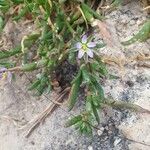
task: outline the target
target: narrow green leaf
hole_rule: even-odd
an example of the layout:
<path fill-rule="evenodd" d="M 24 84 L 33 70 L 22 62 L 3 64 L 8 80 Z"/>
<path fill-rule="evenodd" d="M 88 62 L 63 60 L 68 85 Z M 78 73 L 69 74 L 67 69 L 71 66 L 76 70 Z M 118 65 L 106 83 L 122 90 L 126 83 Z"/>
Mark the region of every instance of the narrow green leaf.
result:
<path fill-rule="evenodd" d="M 95 77 L 93 76 L 91 76 L 92 80 L 92 85 L 95 89 L 96 90 L 99 97 L 102 102 L 104 99 L 104 92 L 102 87 Z"/>
<path fill-rule="evenodd" d="M 34 95 L 38 96 L 40 96 L 44 93 L 45 87 L 44 89 L 43 85 L 39 84 L 36 89 L 37 91 L 38 92 Z"/>
<path fill-rule="evenodd" d="M 74 106 L 76 102 L 79 92 L 80 88 L 80 86 L 82 82 L 81 73 L 80 75 L 73 84 L 69 95 L 69 110 L 71 110 Z"/>
<path fill-rule="evenodd" d="M 11 68 L 15 66 L 15 64 L 16 63 L 12 62 L 1 61 L 0 63 L 0 67 Z"/>
<path fill-rule="evenodd" d="M 93 113 L 97 122 L 100 123 L 100 120 L 97 108 L 94 106 L 93 101 L 92 104 Z"/>
<path fill-rule="evenodd" d="M 100 99 L 99 95 L 95 95 L 97 94 L 96 93 L 92 94 L 92 100 L 93 104 L 95 107 L 99 107 L 100 105 L 101 100 Z"/>
<path fill-rule="evenodd" d="M 115 8 L 121 5 L 123 1 L 124 0 L 114 0 L 110 7 L 113 8 L 111 7 Z"/>
<path fill-rule="evenodd" d="M 86 134 L 86 123 L 82 121 L 82 123 L 79 129 L 80 133 L 82 134 Z"/>
<path fill-rule="evenodd" d="M 36 69 L 37 69 L 37 63 L 33 62 L 33 63 L 23 65 L 21 68 L 22 71 L 32 71 Z"/>
<path fill-rule="evenodd" d="M 146 41 L 149 37 L 150 39 L 150 20 L 149 20 L 145 23 L 144 24 L 140 31 L 130 39 L 124 42 L 121 43 L 124 45 L 129 45 L 135 43 L 136 41 L 140 41 L 141 42 Z"/>
<path fill-rule="evenodd" d="M 100 97 L 101 101 L 105 100 L 104 99 L 104 91 L 102 87 L 98 82 L 95 86 L 97 90 L 98 94 Z"/>
<path fill-rule="evenodd" d="M 70 22 L 71 24 L 75 21 L 81 16 L 81 12 L 78 11 L 74 13 L 73 14 L 71 17 L 71 21 Z"/>
<path fill-rule="evenodd" d="M 92 110 L 92 99 L 91 95 L 88 95 L 86 99 L 86 110 L 87 112 L 91 112 Z"/>
<path fill-rule="evenodd" d="M 88 123 L 86 129 L 86 134 L 88 135 L 92 135 L 92 128 Z"/>
<path fill-rule="evenodd" d="M 97 71 L 100 75 L 107 76 L 108 74 L 108 72 L 104 63 L 100 61 L 99 62 L 97 61 L 93 61 L 95 62 L 91 63 L 91 68 L 92 66 L 93 70 Z"/>
<path fill-rule="evenodd" d="M 23 65 L 21 68 L 22 71 L 31 71 L 35 70 L 39 68 L 41 68 L 47 65 L 48 61 L 45 59 L 41 60 L 37 62 L 33 62 L 28 64 Z"/>
<path fill-rule="evenodd" d="M 83 122 L 81 119 L 80 121 L 79 121 L 75 124 L 74 125 L 75 129 L 78 130 L 79 130 Z"/>
<path fill-rule="evenodd" d="M 82 74 L 83 82 L 86 83 L 90 83 L 91 81 L 89 73 L 85 67 L 83 67 L 82 70 Z"/>
<path fill-rule="evenodd" d="M 13 18 L 13 20 L 17 21 L 23 17 L 25 16 L 28 11 L 28 9 L 29 8 L 25 7 L 22 9 L 21 10 L 18 15 Z"/>
<path fill-rule="evenodd" d="M 74 79 L 73 78 L 72 84 L 73 84 L 78 80 L 81 78 L 82 74 L 81 68 L 78 73 Z"/>
<path fill-rule="evenodd" d="M 82 120 L 82 116 L 81 115 L 77 115 L 79 116 L 76 116 L 72 118 L 66 122 L 65 127 L 69 127 L 73 125 L 74 125 Z"/>
<path fill-rule="evenodd" d="M 49 94 L 52 88 L 50 83 L 49 83 L 47 88 L 46 89 L 46 94 Z"/>
<path fill-rule="evenodd" d="M 28 89 L 29 90 L 37 89 L 35 88 L 40 84 L 40 80 L 37 80 L 31 84 Z"/>
<path fill-rule="evenodd" d="M 10 57 L 15 55 L 19 53 L 21 53 L 21 47 L 19 46 L 15 48 L 8 51 L 0 51 L 0 59 L 2 59 Z"/>
<path fill-rule="evenodd" d="M 0 15 L 0 34 L 2 32 L 4 25 L 4 21 L 2 17 Z"/>
<path fill-rule="evenodd" d="M 81 5 L 83 9 L 90 13 L 92 15 L 94 15 L 94 17 L 101 20 L 105 18 L 104 17 L 100 15 L 95 11 L 87 5 L 84 3 L 81 4 Z"/>
<path fill-rule="evenodd" d="M 85 17 L 88 22 L 92 22 L 94 18 L 92 13 L 89 12 L 87 8 L 86 8 L 84 3 L 81 4 L 82 10 L 83 12 Z"/>
<path fill-rule="evenodd" d="M 99 62 L 99 71 L 102 75 L 107 76 L 108 74 L 108 70 L 107 72 L 106 66 L 103 62 Z"/>

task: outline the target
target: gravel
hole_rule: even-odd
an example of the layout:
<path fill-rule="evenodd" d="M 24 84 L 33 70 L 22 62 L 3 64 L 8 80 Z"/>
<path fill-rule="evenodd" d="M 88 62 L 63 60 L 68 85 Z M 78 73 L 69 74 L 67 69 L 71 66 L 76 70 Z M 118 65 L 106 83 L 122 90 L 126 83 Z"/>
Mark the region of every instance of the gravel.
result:
<path fill-rule="evenodd" d="M 58 108 L 52 115 L 47 118 L 43 124 L 40 124 L 38 128 L 33 132 L 29 138 L 24 138 L 24 130 L 17 130 L 19 126 L 28 122 L 46 107 L 50 103 L 50 99 L 54 99 L 57 94 L 53 93 L 50 95 L 48 100 L 43 96 L 39 98 L 33 96 L 32 93 L 29 93 L 26 88 L 29 83 L 24 75 L 22 76 L 17 75 L 17 81 L 12 85 L 1 86 L 0 91 L 0 150 L 149 150 L 148 146 L 134 142 L 133 141 L 135 140 L 146 143 L 150 145 L 150 131 L 148 127 L 150 123 L 149 117 L 135 114 L 126 110 L 118 111 L 111 108 L 107 107 L 100 113 L 101 119 L 101 123 L 97 131 L 96 128 L 92 137 L 88 137 L 80 134 L 72 128 L 64 128 L 64 124 L 70 115 L 67 111 L 65 103 L 62 108 Z M 109 71 L 113 74 L 118 76 L 118 79 L 104 81 L 103 86 L 105 91 L 106 97 L 111 97 L 117 100 L 119 100 L 136 103 L 145 108 L 150 109 L 150 97 L 149 93 L 150 87 L 150 70 L 147 68 L 137 67 L 138 61 L 135 60 L 130 63 L 129 58 L 134 57 L 140 54 L 150 54 L 150 41 L 143 43 L 136 43 L 127 47 L 122 47 L 119 43 L 129 38 L 138 31 L 140 24 L 146 19 L 146 15 L 142 10 L 139 1 L 133 1 L 126 5 L 125 5 L 119 9 L 114 11 L 107 15 L 107 22 L 112 25 L 113 33 L 120 40 L 115 43 L 118 47 L 115 49 L 109 47 L 101 49 L 100 54 L 103 56 L 109 56 L 116 59 L 124 67 L 122 68 L 115 64 L 108 65 Z M 83 107 L 83 95 L 80 95 L 79 102 L 75 107 L 71 113 L 79 114 Z M 18 28 L 22 29 L 24 35 L 28 29 L 30 33 L 32 29 L 20 25 L 15 31 L 19 33 Z M 22 39 L 18 37 L 13 33 L 15 39 Z M 75 68 L 70 66 L 71 70 Z M 11 35 L 7 34 L 7 38 Z M 16 122 L 13 122 L 15 117 Z M 100 36 L 97 33 L 96 36 Z M 66 73 L 68 73 L 66 69 Z"/>

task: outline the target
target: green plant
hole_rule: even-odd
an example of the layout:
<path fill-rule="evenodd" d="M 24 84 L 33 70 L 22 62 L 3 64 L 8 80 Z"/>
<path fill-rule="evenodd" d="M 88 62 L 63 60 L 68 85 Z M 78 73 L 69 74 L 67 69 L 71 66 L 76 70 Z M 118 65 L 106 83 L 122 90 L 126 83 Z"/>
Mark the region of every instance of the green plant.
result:
<path fill-rule="evenodd" d="M 53 88 L 53 73 L 65 60 L 78 68 L 74 79 L 70 82 L 71 88 L 69 96 L 69 110 L 72 110 L 78 100 L 78 96 L 81 88 L 84 89 L 85 103 L 85 108 L 81 114 L 70 119 L 66 124 L 66 126 L 70 126 L 74 125 L 81 133 L 85 133 L 92 134 L 92 128 L 100 122 L 99 113 L 99 109 L 101 108 L 101 104 L 105 104 L 104 92 L 99 80 L 107 77 L 111 77 L 108 72 L 105 65 L 98 54 L 98 49 L 102 48 L 105 44 L 94 40 L 93 35 L 88 34 L 91 29 L 91 24 L 96 19 L 104 20 L 104 16 L 96 12 L 98 1 L 85 0 L 0 0 L 0 10 L 1 14 L 0 19 L 0 32 L 5 25 L 4 16 L 11 16 L 15 22 L 23 18 L 32 20 L 38 30 L 29 35 L 24 36 L 21 42 L 21 44 L 8 51 L 0 51 L 0 66 L 5 67 L 5 69 L 0 71 L 0 75 L 3 76 L 8 72 L 18 71 L 31 72 L 38 69 L 40 72 L 36 77 L 28 89 L 36 91 L 36 95 L 41 95 L 46 92 L 49 93 Z M 121 43 L 127 45 L 132 43 L 138 40 L 142 40 L 147 38 L 149 34 L 149 20 L 143 27 L 142 31 L 129 41 Z M 16 61 L 10 62 L 5 59 L 15 56 L 20 59 L 23 65 L 17 64 Z M 114 0 L 111 6 L 116 7 L 121 4 L 122 0 Z M 31 49 L 36 44 L 36 49 L 32 52 Z M 35 57 L 30 58 L 30 53 L 31 51 Z M 9 14 L 9 9 L 13 9 L 13 13 Z M 142 38 L 138 36 L 142 34 Z"/>
<path fill-rule="evenodd" d="M 39 30 L 29 35 L 24 36 L 22 40 L 20 45 L 15 48 L 8 51 L 0 51 L 1 66 L 6 67 L 11 71 L 20 70 L 20 71 L 29 72 L 39 69 L 41 71 L 36 77 L 36 78 L 29 87 L 28 90 L 36 90 L 36 95 L 40 95 L 46 92 L 50 92 L 53 87 L 52 82 L 52 75 L 54 70 L 62 63 L 67 60 L 70 63 L 75 64 L 79 68 L 78 72 L 71 85 L 72 87 L 69 96 L 69 111 L 73 108 L 77 100 L 78 95 L 81 87 L 85 88 L 88 91 L 85 93 L 86 99 L 86 108 L 82 114 L 82 121 L 80 131 L 85 133 L 86 131 L 91 133 L 91 125 L 93 124 L 90 119 L 96 119 L 99 123 L 98 110 L 100 107 L 100 102 L 103 101 L 104 97 L 103 89 L 99 83 L 99 77 L 104 78 L 107 74 L 105 66 L 97 54 L 97 50 L 98 46 L 103 47 L 104 44 L 99 44 L 93 41 L 93 36 L 86 37 L 85 41 L 81 40 L 82 36 L 87 36 L 86 32 L 89 30 L 91 22 L 95 19 L 103 19 L 104 17 L 99 14 L 91 7 L 92 1 L 89 0 L 85 2 L 78 0 L 68 1 L 70 0 L 60 0 L 56 1 L 48 0 L 4 0 L 6 1 L 1 0 L 0 3 L 1 13 L 3 13 L 3 17 L 8 14 L 10 8 L 14 8 L 13 14 L 11 14 L 14 21 L 18 21 L 23 18 L 29 18 L 33 20 Z M 16 64 L 11 62 L 12 66 L 7 63 L 3 63 L 8 57 L 12 57 L 16 56 L 22 60 L 23 65 L 19 66 Z M 36 61 L 29 58 L 29 53 L 34 44 L 38 48 L 35 50 L 34 57 L 36 57 Z M 79 53 L 82 53 L 82 56 L 79 56 Z M 3 25 L 1 22 L 1 29 Z M 80 47 L 75 46 L 78 44 Z M 97 5 L 93 5 L 94 8 Z M 0 73 L 5 73 L 6 69 L 5 71 Z M 88 29 L 87 31 L 85 27 Z"/>
<path fill-rule="evenodd" d="M 136 34 L 130 39 L 124 42 L 121 43 L 124 45 L 129 45 L 134 43 L 135 42 L 140 41 L 138 42 L 143 42 L 150 38 L 150 20 L 147 20 L 142 27 L 138 33 Z"/>

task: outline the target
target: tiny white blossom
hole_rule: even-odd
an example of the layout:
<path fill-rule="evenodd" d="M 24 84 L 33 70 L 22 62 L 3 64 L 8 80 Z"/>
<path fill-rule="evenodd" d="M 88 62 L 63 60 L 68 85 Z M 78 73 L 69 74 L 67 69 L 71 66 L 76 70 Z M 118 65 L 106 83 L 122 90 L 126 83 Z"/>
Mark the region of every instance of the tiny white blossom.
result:
<path fill-rule="evenodd" d="M 96 43 L 94 42 L 88 42 L 88 40 L 87 35 L 84 35 L 81 40 L 81 42 L 76 43 L 76 47 L 78 50 L 78 58 L 80 59 L 86 54 L 91 58 L 93 58 L 93 51 L 92 47 L 93 49 L 96 45 Z"/>
<path fill-rule="evenodd" d="M 8 80 L 6 81 L 11 82 L 12 78 L 12 74 L 9 70 L 8 72 L 7 69 L 3 67 L 1 68 L 0 69 L 0 81 L 4 80 Z"/>

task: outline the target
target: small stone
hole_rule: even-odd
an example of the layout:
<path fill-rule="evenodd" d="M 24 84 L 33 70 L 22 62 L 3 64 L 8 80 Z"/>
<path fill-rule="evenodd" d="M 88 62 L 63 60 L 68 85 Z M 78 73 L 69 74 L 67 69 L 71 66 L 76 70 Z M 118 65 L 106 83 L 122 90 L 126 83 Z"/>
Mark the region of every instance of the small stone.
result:
<path fill-rule="evenodd" d="M 114 142 L 114 146 L 116 147 L 121 141 L 120 137 L 119 139 L 118 137 Z"/>
<path fill-rule="evenodd" d="M 88 150 L 93 150 L 93 147 L 92 146 L 88 146 Z"/>
<path fill-rule="evenodd" d="M 106 128 L 102 127 L 100 129 L 101 131 L 105 131 L 103 130 Z"/>
<path fill-rule="evenodd" d="M 135 20 L 131 20 L 130 23 L 130 25 L 134 25 L 135 24 Z"/>
<path fill-rule="evenodd" d="M 97 132 L 98 136 L 101 136 L 103 132 L 102 130 L 98 130 Z"/>

